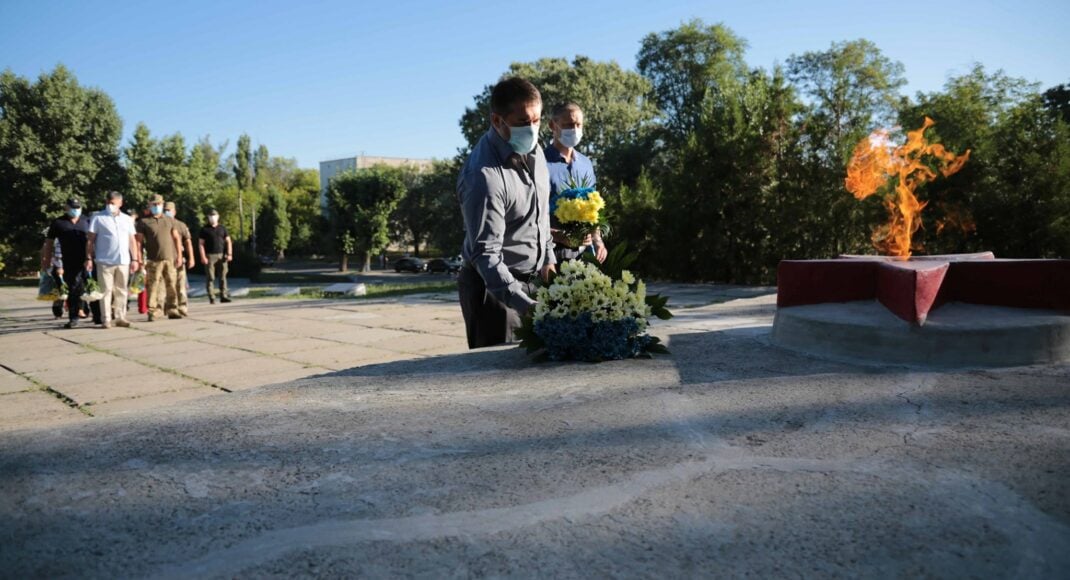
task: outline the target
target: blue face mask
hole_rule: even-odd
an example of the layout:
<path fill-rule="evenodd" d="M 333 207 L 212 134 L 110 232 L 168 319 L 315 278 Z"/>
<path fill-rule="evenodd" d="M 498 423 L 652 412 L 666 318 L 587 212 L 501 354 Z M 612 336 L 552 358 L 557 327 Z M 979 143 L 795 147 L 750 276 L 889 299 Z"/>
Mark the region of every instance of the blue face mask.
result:
<path fill-rule="evenodd" d="M 151 205 L 150 207 L 150 211 L 152 215 L 159 215 L 161 214 L 163 210 L 162 206 L 156 205 Z"/>
<path fill-rule="evenodd" d="M 70 217 L 74 218 L 78 218 L 81 214 L 81 208 L 68 208 L 67 212 Z"/>
<path fill-rule="evenodd" d="M 521 155 L 525 155 L 531 152 L 535 147 L 539 129 L 539 124 L 516 127 L 510 126 L 510 135 L 509 144 L 514 151 Z"/>

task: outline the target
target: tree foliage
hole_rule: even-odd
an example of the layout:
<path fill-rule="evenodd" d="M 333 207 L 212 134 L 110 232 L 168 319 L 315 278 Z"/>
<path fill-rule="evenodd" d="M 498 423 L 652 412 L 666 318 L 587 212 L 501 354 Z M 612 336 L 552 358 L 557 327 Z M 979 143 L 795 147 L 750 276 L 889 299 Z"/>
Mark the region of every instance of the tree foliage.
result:
<path fill-rule="evenodd" d="M 99 89 L 80 86 L 74 74 L 60 64 L 50 72 L 41 74 L 35 82 L 8 71 L 0 73 L 0 189 L 4 210 L 0 215 L 0 247 L 7 250 L 0 260 L 8 271 L 28 270 L 36 260 L 41 243 L 41 233 L 50 219 L 59 215 L 64 202 L 73 195 L 83 198 L 89 208 L 104 207 L 104 192 L 110 189 L 121 189 L 125 178 L 118 157 L 118 147 L 121 136 L 121 122 L 112 99 Z"/>
<path fill-rule="evenodd" d="M 328 210 L 337 251 L 342 255 L 342 271 L 347 268 L 349 254 L 356 254 L 362 257 L 362 271 L 370 271 L 371 257 L 386 248 L 390 242 L 390 217 L 406 192 L 405 185 L 398 169 L 382 166 L 374 167 L 343 173 L 331 179 L 328 191 Z"/>
<path fill-rule="evenodd" d="M 269 186 L 264 197 L 264 205 L 258 213 L 258 222 L 257 227 L 259 247 L 260 252 L 273 251 L 279 261 L 283 259 L 291 241 L 291 225 L 287 208 L 287 200 L 284 192 L 277 187 Z"/>

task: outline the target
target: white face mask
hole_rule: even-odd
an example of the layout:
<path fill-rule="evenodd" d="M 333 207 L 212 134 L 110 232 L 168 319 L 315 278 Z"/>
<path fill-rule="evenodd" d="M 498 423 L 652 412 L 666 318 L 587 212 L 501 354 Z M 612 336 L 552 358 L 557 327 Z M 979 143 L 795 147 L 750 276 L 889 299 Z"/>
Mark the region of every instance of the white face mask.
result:
<path fill-rule="evenodd" d="M 211 216 L 208 218 L 210 225 L 214 226 L 217 225 L 219 220 L 218 216 Z"/>
<path fill-rule="evenodd" d="M 111 215 L 117 215 L 120 213 L 120 209 L 118 206 L 109 203 L 104 209 Z"/>
<path fill-rule="evenodd" d="M 523 155 L 530 153 L 535 147 L 539 129 L 539 124 L 516 127 L 510 126 L 510 136 L 509 143 L 514 152 Z"/>
<path fill-rule="evenodd" d="M 582 138 L 582 128 L 575 128 L 573 129 L 562 129 L 560 132 L 559 141 L 565 146 L 569 148 L 574 148 L 579 144 Z"/>

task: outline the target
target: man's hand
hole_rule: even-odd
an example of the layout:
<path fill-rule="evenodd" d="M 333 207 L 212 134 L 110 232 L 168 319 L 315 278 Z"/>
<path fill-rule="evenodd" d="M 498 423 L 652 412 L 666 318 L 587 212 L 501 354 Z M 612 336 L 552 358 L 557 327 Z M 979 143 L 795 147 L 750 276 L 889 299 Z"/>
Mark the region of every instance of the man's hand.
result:
<path fill-rule="evenodd" d="M 86 259 L 85 264 L 85 270 L 90 273 L 93 269 L 93 263 L 92 259 Z"/>
<path fill-rule="evenodd" d="M 130 268 L 130 272 L 132 273 L 136 273 L 140 268 L 140 262 L 135 260 L 131 261 Z"/>
<path fill-rule="evenodd" d="M 183 259 L 181 257 L 177 258 L 176 258 L 174 263 L 175 263 L 176 270 L 182 268 L 183 263 Z"/>
<path fill-rule="evenodd" d="M 226 257 L 226 262 L 230 263 L 233 259 L 233 256 L 230 254 L 229 253 Z"/>
<path fill-rule="evenodd" d="M 57 268 L 57 277 L 58 275 L 61 279 L 64 275 L 64 269 L 62 268 Z"/>
<path fill-rule="evenodd" d="M 594 245 L 596 259 L 597 259 L 599 263 L 604 263 L 608 255 L 608 251 L 604 244 L 599 239 Z"/>
<path fill-rule="evenodd" d="M 540 276 L 544 282 L 549 282 L 549 278 L 551 273 L 556 273 L 556 265 L 552 264 L 546 264 L 540 271 Z"/>
<path fill-rule="evenodd" d="M 209 262 L 208 258 L 206 256 L 202 255 L 201 258 L 201 264 L 207 266 Z"/>

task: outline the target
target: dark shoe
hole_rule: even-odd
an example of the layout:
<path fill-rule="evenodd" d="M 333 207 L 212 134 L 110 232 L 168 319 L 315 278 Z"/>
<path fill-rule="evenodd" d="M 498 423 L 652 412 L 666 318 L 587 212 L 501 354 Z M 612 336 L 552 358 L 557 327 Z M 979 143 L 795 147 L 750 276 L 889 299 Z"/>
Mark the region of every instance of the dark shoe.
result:
<path fill-rule="evenodd" d="M 223 303 L 228 303 L 232 302 L 231 298 L 225 296 L 223 297 L 222 297 L 220 301 Z"/>
<path fill-rule="evenodd" d="M 209 303 L 211 304 L 215 304 L 215 300 L 214 296 L 209 296 Z"/>
<path fill-rule="evenodd" d="M 78 320 L 76 319 L 70 319 L 64 326 L 64 328 L 70 329 L 75 328 L 78 326 Z"/>
<path fill-rule="evenodd" d="M 118 319 L 113 323 L 118 327 L 128 328 L 131 327 L 131 326 L 130 322 L 124 319 Z"/>
<path fill-rule="evenodd" d="M 147 318 L 147 322 L 153 322 L 155 319 L 155 317 L 153 313 L 148 313 Z"/>
<path fill-rule="evenodd" d="M 176 313 L 171 313 L 167 315 L 168 319 L 181 319 L 182 317 L 180 314 Z"/>

